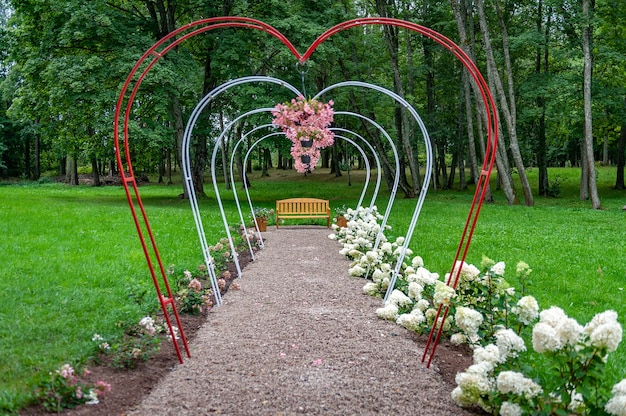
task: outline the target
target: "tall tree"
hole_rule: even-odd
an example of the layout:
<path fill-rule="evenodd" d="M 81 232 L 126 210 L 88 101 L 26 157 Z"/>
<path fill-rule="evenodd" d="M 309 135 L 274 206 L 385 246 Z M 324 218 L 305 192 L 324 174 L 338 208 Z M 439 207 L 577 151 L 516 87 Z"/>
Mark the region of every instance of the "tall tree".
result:
<path fill-rule="evenodd" d="M 517 112 L 515 100 L 513 75 L 512 70 L 509 51 L 508 37 L 505 24 L 499 4 L 499 0 L 494 0 L 495 9 L 499 25 L 501 29 L 502 43 L 502 51 L 504 59 L 504 72 L 507 80 L 508 92 L 506 92 L 498 69 L 495 60 L 492 45 L 490 29 L 486 19 L 482 2 L 480 1 L 476 3 L 476 7 L 483 39 L 483 43 L 485 50 L 487 65 L 487 69 L 490 82 L 495 87 L 495 91 L 500 101 L 500 111 L 506 124 L 508 133 L 509 147 L 518 172 L 524 194 L 525 204 L 531 207 L 534 203 L 532 193 L 529 182 L 526 175 L 524 164 L 519 147 L 517 136 Z M 501 172 L 503 174 L 500 178 L 508 181 L 505 173 Z M 510 186 L 504 180 L 503 186 Z"/>
<path fill-rule="evenodd" d="M 411 198 L 415 197 L 419 192 L 419 186 L 420 182 L 415 154 L 411 149 L 409 129 L 408 113 L 405 107 L 395 103 L 395 124 L 398 135 L 398 150 L 401 150 L 400 156 L 400 179 L 403 184 L 402 188 L 405 192 L 405 196 Z M 393 83 L 395 93 L 401 96 L 405 96 L 403 81 L 400 74 L 400 63 L 399 59 L 400 47 L 400 29 L 395 26 L 384 25 L 383 30 L 385 42 L 390 59 Z M 376 0 L 376 9 L 379 15 L 384 17 L 397 18 L 399 13 L 399 8 L 395 0 Z M 411 184 L 407 181 L 404 166 L 407 161 L 412 179 Z"/>
<path fill-rule="evenodd" d="M 548 164 L 547 159 L 546 128 L 546 98 L 542 87 L 542 91 L 537 94 L 536 102 L 540 113 L 538 116 L 537 129 L 537 155 L 538 177 L 538 193 L 542 196 L 548 196 L 549 192 Z M 545 14 L 544 9 L 543 0 L 537 1 L 537 34 L 542 37 L 542 42 L 538 42 L 536 48 L 535 71 L 537 78 L 541 80 L 542 74 L 547 74 L 549 69 L 549 44 L 550 24 L 552 17 L 552 8 L 549 8 Z"/>
<path fill-rule="evenodd" d="M 582 185 L 588 187 L 593 209 L 601 209 L 601 202 L 598 194 L 594 152 L 592 105 L 592 84 L 593 62 L 592 50 L 593 34 L 593 16 L 595 0 L 583 0 L 582 5 L 583 24 L 582 31 L 582 44 L 584 64 L 583 75 L 584 120 L 584 147 L 586 168 L 587 177 L 582 180 L 586 182 Z"/>
<path fill-rule="evenodd" d="M 468 144 L 471 170 L 475 183 L 478 179 L 479 174 L 473 123 L 472 110 L 473 107 L 471 90 L 474 92 L 477 123 L 477 130 L 479 137 L 479 146 L 481 150 L 481 157 L 485 157 L 485 146 L 481 126 L 489 130 L 483 102 L 477 85 L 472 80 L 467 71 L 463 69 L 463 74 L 462 80 L 465 100 L 466 118 L 468 129 Z M 477 48 L 474 34 L 473 13 L 467 0 L 450 0 L 451 6 L 456 23 L 460 39 L 460 44 L 464 51 L 472 60 L 476 65 L 476 60 L 475 51 Z M 511 188 L 507 187 L 505 191 L 508 201 L 514 201 L 515 197 L 514 193 Z M 490 187 L 485 192 L 485 201 L 492 201 L 493 198 Z"/>

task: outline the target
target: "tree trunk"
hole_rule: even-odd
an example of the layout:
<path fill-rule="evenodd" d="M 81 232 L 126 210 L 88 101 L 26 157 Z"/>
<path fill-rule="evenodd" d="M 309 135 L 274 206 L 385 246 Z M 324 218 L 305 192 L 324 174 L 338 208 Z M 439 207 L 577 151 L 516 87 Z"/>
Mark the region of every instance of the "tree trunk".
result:
<path fill-rule="evenodd" d="M 496 150 L 496 164 L 498 172 L 498 177 L 497 190 L 500 185 L 507 199 L 507 203 L 510 205 L 516 204 L 518 201 L 511 176 L 511 172 L 505 144 L 506 142 L 502 130 L 501 120 L 499 117 L 497 125 L 499 140 Z M 491 53 L 491 59 L 487 58 L 488 64 L 487 76 L 489 88 L 492 92 L 496 90 L 494 86 L 495 82 L 494 76 L 498 74 L 494 67 L 495 63 L 493 57 L 493 53 Z M 487 121 L 485 111 L 482 111 L 483 122 L 486 126 Z M 490 37 L 487 31 L 486 38 L 490 41 Z M 483 20 L 486 26 L 483 12 Z M 491 44 L 488 43 L 490 49 Z M 487 45 L 484 49 L 487 50 Z M 485 39 L 485 32 L 483 36 Z"/>
<path fill-rule="evenodd" d="M 30 138 L 26 137 L 24 145 L 24 159 L 25 169 L 24 176 L 27 180 L 31 178 L 31 159 Z"/>
<path fill-rule="evenodd" d="M 179 159 L 179 166 L 182 166 L 182 145 L 184 133 L 184 124 L 180 102 L 178 96 L 174 94 L 170 94 L 170 105 L 169 110 L 174 120 L 174 124 L 176 141 L 176 147 Z M 202 180 L 199 185 L 196 182 L 194 177 L 194 188 L 197 196 L 204 195 Z M 188 199 L 189 197 L 187 189 L 184 185 L 183 188 L 183 198 Z"/>
<path fill-rule="evenodd" d="M 251 185 L 247 176 L 247 172 L 244 166 L 243 159 L 243 151 L 242 146 L 238 146 L 236 156 L 235 158 L 237 170 L 243 187 L 250 187 Z M 243 128 L 242 123 L 238 123 L 235 128 L 235 140 L 237 141 L 241 140 L 243 133 Z M 248 136 L 248 149 L 250 145 L 250 139 Z M 249 158 L 248 161 L 249 164 Z"/>
<path fill-rule="evenodd" d="M 464 115 L 463 113 L 464 103 L 462 99 L 463 93 L 463 85 L 461 82 L 460 86 L 457 116 L 456 135 L 457 138 L 453 145 L 453 159 L 451 164 L 450 173 L 447 186 L 451 190 L 454 186 L 455 170 L 458 166 L 462 170 L 463 152 L 462 153 L 463 145 L 460 138 L 462 137 L 464 122 L 463 124 Z M 461 180 L 464 180 L 463 172 L 460 171 Z"/>
<path fill-rule="evenodd" d="M 259 151 L 259 162 L 262 168 L 262 172 L 261 176 L 266 177 L 270 176 L 268 171 L 269 165 L 269 159 L 271 158 L 271 154 L 268 148 L 260 148 Z"/>
<path fill-rule="evenodd" d="M 468 128 L 468 145 L 471 169 L 474 183 L 477 183 L 479 178 L 479 166 L 476 153 L 476 146 L 474 132 L 472 110 L 472 99 L 470 88 L 474 91 L 477 123 L 477 131 L 479 138 L 478 142 L 481 150 L 481 158 L 484 159 L 485 155 L 485 146 L 482 125 L 488 129 L 483 100 L 476 84 L 471 78 L 465 69 L 463 72 L 463 79 L 466 108 L 466 116 Z M 457 25 L 460 38 L 460 43 L 463 49 L 474 62 L 476 62 L 474 50 L 476 49 L 475 40 L 473 29 L 474 25 L 472 15 L 469 6 L 465 0 L 450 0 Z M 485 199 L 486 202 L 492 202 L 493 198 L 488 180 L 486 184 Z M 471 36 L 468 36 L 468 28 L 469 28 Z"/>
<path fill-rule="evenodd" d="M 616 163 L 617 167 L 615 189 L 620 190 L 626 189 L 624 178 L 624 167 L 626 163 L 626 157 L 625 153 L 626 149 L 626 122 L 622 122 L 621 129 L 618 143 L 617 154 L 617 159 Z"/>
<path fill-rule="evenodd" d="M 166 149 L 166 169 L 167 181 L 167 185 L 171 185 L 173 183 L 172 180 L 172 165 L 171 148 L 167 148 L 169 149 Z"/>
<path fill-rule="evenodd" d="M 589 200 L 589 166 L 587 162 L 587 157 L 585 141 L 583 139 L 580 143 L 581 160 L 580 164 L 581 168 L 580 191 L 580 200 Z"/>
<path fill-rule="evenodd" d="M 164 179 L 165 171 L 165 164 L 164 149 L 160 149 L 162 150 L 159 153 L 158 174 L 158 183 L 163 183 Z"/>
<path fill-rule="evenodd" d="M 79 182 L 77 166 L 77 159 L 71 156 L 68 156 L 66 160 L 67 160 L 66 175 L 66 182 L 70 185 L 79 185 Z"/>
<path fill-rule="evenodd" d="M 470 169 L 472 181 L 473 183 L 477 183 L 479 177 L 478 164 L 476 152 L 476 146 L 474 134 L 474 129 L 471 94 L 471 86 L 468 72 L 465 69 L 462 73 L 462 78 L 465 113 L 465 121 L 467 128 L 468 152 L 470 163 Z"/>
<path fill-rule="evenodd" d="M 396 123 L 398 135 L 398 150 L 402 149 L 402 151 L 400 179 L 403 185 L 402 187 L 405 197 L 412 198 L 416 196 L 419 192 L 421 180 L 418 173 L 417 162 L 410 145 L 409 125 L 406 107 L 396 104 Z M 394 86 L 394 92 L 401 96 L 405 96 L 400 75 L 398 54 L 399 48 L 399 38 L 398 33 L 399 29 L 393 26 L 386 25 L 382 27 L 386 45 L 389 53 L 392 70 Z M 379 15 L 386 17 L 394 17 L 394 13 L 390 9 L 390 5 L 382 0 L 376 0 L 376 5 Z M 405 165 L 404 156 L 406 156 L 412 181 L 412 186 L 408 183 L 404 170 Z"/>
<path fill-rule="evenodd" d="M 537 143 L 538 191 L 539 195 L 544 196 L 548 196 L 549 192 L 549 182 L 547 164 L 546 124 L 546 104 L 544 94 L 540 93 L 537 98 L 537 105 L 541 112 L 538 120 Z M 542 28 L 543 24 L 543 1 L 539 0 L 537 8 L 537 30 L 538 34 L 544 33 L 543 42 L 543 50 L 538 46 L 536 52 L 536 75 L 540 78 L 542 71 L 542 58 L 543 60 L 543 70 L 544 74 L 548 73 L 549 54 L 548 53 L 548 39 L 552 12 L 551 7 L 547 14 L 545 32 Z"/>
<path fill-rule="evenodd" d="M 93 186 L 101 186 L 100 176 L 99 169 L 98 161 L 96 157 L 92 157 L 91 160 L 92 171 L 93 181 Z"/>
<path fill-rule="evenodd" d="M 231 183 L 230 179 L 228 155 L 229 151 L 229 141 L 224 137 L 221 148 L 221 153 L 223 172 L 225 184 L 225 189 L 230 190 L 231 188 Z M 223 132 L 225 128 L 224 123 L 224 116 L 223 111 L 220 110 L 219 114 L 220 130 Z"/>
<path fill-rule="evenodd" d="M 526 206 L 534 206 L 534 202 L 530 185 L 526 175 L 524 164 L 521 155 L 517 138 L 516 123 L 516 109 L 514 91 L 514 85 L 509 53 L 508 38 L 505 25 L 499 7 L 499 0 L 494 0 L 495 5 L 501 29 L 505 67 L 508 85 L 508 98 L 506 93 L 497 68 L 493 52 L 489 30 L 481 1 L 475 2 L 484 43 L 485 52 L 487 63 L 487 69 L 490 80 L 490 86 L 494 85 L 498 96 L 500 100 L 500 109 L 507 127 L 509 143 L 509 147 L 515 164 L 517 168 L 524 195 Z M 503 182 L 503 188 L 510 186 L 512 189 L 512 184 L 507 184 Z M 510 174 L 507 171 L 503 179 Z"/>
<path fill-rule="evenodd" d="M 230 166 L 228 158 L 229 148 L 229 141 L 225 139 L 222 142 L 221 151 L 221 155 L 225 187 L 229 191 L 231 188 L 229 166 Z"/>
<path fill-rule="evenodd" d="M 34 160 L 33 179 L 38 181 L 41 175 L 41 142 L 40 137 L 38 134 L 35 136 L 34 149 L 35 154 L 34 156 Z"/>
<path fill-rule="evenodd" d="M 584 59 L 583 89 L 584 107 L 584 137 L 586 160 L 588 168 L 588 179 L 589 192 L 592 202 L 592 209 L 601 209 L 601 203 L 598 195 L 593 147 L 592 108 L 592 95 L 591 91 L 593 64 L 592 49 L 591 50 L 593 28 L 592 19 L 594 0 L 583 0 L 583 19 L 582 44 Z"/>
<path fill-rule="evenodd" d="M 321 150 L 321 159 L 320 157 L 321 164 L 321 168 L 325 168 L 326 169 L 330 167 L 330 161 L 331 151 L 330 147 L 325 149 Z"/>

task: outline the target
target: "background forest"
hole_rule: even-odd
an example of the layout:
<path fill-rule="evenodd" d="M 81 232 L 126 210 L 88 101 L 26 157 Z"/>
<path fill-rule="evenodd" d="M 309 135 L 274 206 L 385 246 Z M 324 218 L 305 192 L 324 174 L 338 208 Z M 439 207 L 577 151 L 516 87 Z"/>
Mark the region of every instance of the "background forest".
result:
<path fill-rule="evenodd" d="M 548 178 L 548 167 L 581 166 L 580 198 L 590 200 L 593 208 L 602 207 L 596 190 L 595 165 L 617 165 L 615 187 L 624 190 L 624 157 L 626 141 L 626 93 L 623 82 L 626 69 L 626 0 L 534 1 L 422 0 L 318 1 L 94 0 L 89 2 L 48 0 L 0 0 L 0 176 L 38 180 L 61 176 L 70 184 L 78 184 L 78 173 L 91 173 L 94 186 L 116 173 L 112 135 L 115 105 L 121 86 L 136 60 L 157 40 L 185 24 L 203 18 L 228 15 L 258 18 L 283 32 L 301 53 L 329 27 L 351 18 L 382 16 L 408 20 L 438 31 L 462 46 L 478 65 L 487 80 L 499 108 L 501 140 L 497 158 L 498 182 L 509 204 L 534 205 L 533 189 L 543 196 L 554 196 L 558 191 L 558 178 Z M 231 28 L 214 30 L 183 43 L 158 64 L 141 86 L 131 118 L 132 157 L 137 171 L 158 176 L 160 182 L 170 182 L 179 164 L 179 150 L 184 123 L 200 98 L 226 81 L 249 75 L 268 75 L 286 80 L 311 96 L 325 87 L 346 80 L 360 80 L 380 85 L 406 97 L 424 120 L 436 153 L 434 188 L 465 187 L 478 176 L 486 139 L 480 105 L 468 76 L 452 55 L 426 37 L 394 27 L 369 26 L 344 31 L 323 44 L 303 69 L 296 66 L 294 58 L 284 46 L 263 32 Z M 419 194 L 424 150 L 405 109 L 368 92 L 349 88 L 330 95 L 337 109 L 365 114 L 387 128 L 401 152 L 401 190 L 406 198 Z M 202 178 L 216 136 L 225 124 L 250 108 L 269 107 L 292 98 L 273 87 L 246 84 L 216 100 L 194 139 L 192 168 L 195 178 Z M 292 169 L 288 139 L 265 140 L 247 167 Z M 348 157 L 362 167 L 356 152 L 338 144 L 323 152 L 322 164 L 339 174 Z M 335 124 L 358 132 L 384 150 L 378 132 L 337 116 Z M 383 155 L 383 167 L 389 184 L 395 169 L 391 155 Z M 232 131 L 231 138 L 249 130 L 252 124 L 266 122 L 252 118 Z M 538 168 L 538 183 L 532 185 L 525 175 L 528 167 Z M 202 193 L 202 181 L 196 181 L 196 191 Z"/>

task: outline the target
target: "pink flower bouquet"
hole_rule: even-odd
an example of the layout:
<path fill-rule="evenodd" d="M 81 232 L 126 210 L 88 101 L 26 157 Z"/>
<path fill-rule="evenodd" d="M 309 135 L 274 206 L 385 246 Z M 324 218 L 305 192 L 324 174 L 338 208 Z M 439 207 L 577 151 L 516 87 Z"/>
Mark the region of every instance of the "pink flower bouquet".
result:
<path fill-rule="evenodd" d="M 281 128 L 285 134 L 292 142 L 291 153 L 295 160 L 296 170 L 301 173 L 309 172 L 313 169 L 320 157 L 320 149 L 332 145 L 334 141 L 334 133 L 328 128 L 332 122 L 334 113 L 332 108 L 333 102 L 323 103 L 314 99 L 306 99 L 301 95 L 290 102 L 276 105 L 272 113 L 274 117 L 273 124 Z M 303 142 L 312 142 L 303 146 Z"/>

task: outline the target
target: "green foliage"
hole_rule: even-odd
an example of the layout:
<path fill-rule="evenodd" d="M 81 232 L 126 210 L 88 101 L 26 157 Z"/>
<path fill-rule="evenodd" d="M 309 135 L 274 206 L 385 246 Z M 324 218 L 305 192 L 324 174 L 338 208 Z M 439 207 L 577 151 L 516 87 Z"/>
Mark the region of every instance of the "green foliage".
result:
<path fill-rule="evenodd" d="M 212 307 L 214 299 L 212 291 L 209 285 L 208 279 L 209 275 L 205 265 L 201 265 L 198 269 L 199 273 L 195 276 L 187 269 L 182 274 L 176 274 L 173 267 L 170 267 L 168 274 L 173 278 L 176 299 L 179 305 L 179 312 L 194 315 L 198 315 L 204 311 L 208 310 Z"/>
<path fill-rule="evenodd" d="M 51 412 L 61 413 L 62 409 L 70 409 L 82 404 L 89 403 L 94 404 L 98 404 L 98 396 L 110 391 L 110 384 L 101 381 L 94 385 L 88 384 L 81 382 L 79 375 L 73 367 L 68 364 L 64 364 L 60 369 L 50 373 L 48 377 L 39 383 L 38 388 L 38 399 L 41 405 L 47 410 Z"/>
<path fill-rule="evenodd" d="M 123 335 L 118 339 L 109 343 L 99 336 L 93 335 L 92 340 L 97 343 L 100 352 L 107 355 L 110 359 L 113 367 L 131 369 L 136 367 L 138 363 L 148 360 L 160 347 L 161 339 L 158 335 L 166 331 L 165 324 L 155 324 L 154 319 L 150 317 L 145 317 L 137 323 L 130 323 L 120 322 L 116 325 L 123 330 Z"/>

